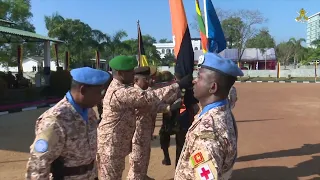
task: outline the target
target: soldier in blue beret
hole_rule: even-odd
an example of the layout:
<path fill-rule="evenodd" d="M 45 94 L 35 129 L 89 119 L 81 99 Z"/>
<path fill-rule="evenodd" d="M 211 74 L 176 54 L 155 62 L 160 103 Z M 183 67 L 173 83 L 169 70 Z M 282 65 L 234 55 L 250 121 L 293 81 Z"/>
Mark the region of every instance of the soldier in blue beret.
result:
<path fill-rule="evenodd" d="M 131 147 L 133 135 L 135 131 L 136 121 L 136 110 L 139 110 L 142 114 L 144 110 L 147 114 L 153 106 L 162 103 L 167 104 L 171 104 L 176 100 L 181 89 L 192 88 L 192 74 L 183 78 L 177 83 L 173 83 L 172 85 L 154 90 L 141 91 L 143 90 L 130 86 L 133 84 L 134 76 L 134 69 L 138 64 L 135 57 L 127 56 L 118 56 L 110 60 L 109 64 L 113 71 L 112 73 L 114 78 L 111 83 L 107 91 L 103 101 L 103 112 L 101 121 L 98 128 L 98 151 L 97 155 L 99 179 L 108 180 L 122 180 L 122 173 L 125 167 L 125 157 L 132 151 Z M 129 175 L 128 179 L 133 179 Z"/>
<path fill-rule="evenodd" d="M 63 99 L 54 106 L 45 112 L 37 119 L 35 128 L 36 136 L 34 142 L 30 148 L 31 155 L 27 164 L 27 170 L 26 179 L 49 179 L 49 174 L 52 173 L 54 179 L 84 179 L 93 180 L 97 178 L 97 171 L 95 167 L 95 163 L 97 148 L 97 118 L 96 114 L 92 108 L 101 100 L 105 93 L 105 90 L 110 82 L 111 76 L 109 73 L 99 70 L 86 67 L 71 70 L 72 81 L 70 90 Z"/>
<path fill-rule="evenodd" d="M 200 67 L 197 78 L 194 81 L 194 96 L 198 99 L 201 106 L 201 111 L 199 115 L 195 117 L 194 121 L 187 133 L 183 151 L 181 154 L 176 170 L 174 179 L 176 180 L 197 179 L 222 179 L 224 180 L 231 179 L 232 169 L 237 156 L 237 130 L 235 120 L 227 100 L 229 91 L 235 82 L 238 76 L 243 76 L 243 73 L 233 61 L 228 59 L 223 58 L 214 53 L 206 53 L 199 61 Z"/>

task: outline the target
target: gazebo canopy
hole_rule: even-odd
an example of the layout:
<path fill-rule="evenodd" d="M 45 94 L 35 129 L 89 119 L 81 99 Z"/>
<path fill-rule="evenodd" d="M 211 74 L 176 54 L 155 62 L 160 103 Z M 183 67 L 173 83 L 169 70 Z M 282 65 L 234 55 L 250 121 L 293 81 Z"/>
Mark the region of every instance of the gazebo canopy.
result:
<path fill-rule="evenodd" d="M 63 41 L 48 37 L 37 34 L 32 32 L 26 31 L 21 30 L 7 27 L 3 26 L 0 26 L 0 34 L 3 34 L 4 36 L 7 40 L 6 42 L 0 42 L 1 43 L 21 43 L 19 42 L 14 42 L 10 40 L 11 38 L 5 35 L 8 35 L 21 37 L 24 41 L 22 42 L 39 42 L 50 41 L 58 43 L 63 43 Z"/>

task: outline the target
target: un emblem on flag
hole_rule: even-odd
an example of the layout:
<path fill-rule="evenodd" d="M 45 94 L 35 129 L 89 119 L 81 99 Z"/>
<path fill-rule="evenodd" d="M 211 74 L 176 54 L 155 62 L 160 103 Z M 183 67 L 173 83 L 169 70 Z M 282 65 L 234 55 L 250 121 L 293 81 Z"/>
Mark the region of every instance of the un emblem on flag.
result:
<path fill-rule="evenodd" d="M 199 65 L 203 64 L 205 59 L 204 56 L 205 55 L 203 55 L 199 56 L 198 66 Z"/>

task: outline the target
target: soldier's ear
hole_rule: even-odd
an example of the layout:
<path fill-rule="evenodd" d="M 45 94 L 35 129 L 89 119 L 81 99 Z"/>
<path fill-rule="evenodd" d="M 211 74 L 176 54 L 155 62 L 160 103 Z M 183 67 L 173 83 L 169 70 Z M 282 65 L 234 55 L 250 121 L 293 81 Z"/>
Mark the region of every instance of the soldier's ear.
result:
<path fill-rule="evenodd" d="M 79 88 L 79 92 L 82 94 L 80 95 L 84 95 L 86 93 L 87 89 L 85 85 L 80 85 Z"/>

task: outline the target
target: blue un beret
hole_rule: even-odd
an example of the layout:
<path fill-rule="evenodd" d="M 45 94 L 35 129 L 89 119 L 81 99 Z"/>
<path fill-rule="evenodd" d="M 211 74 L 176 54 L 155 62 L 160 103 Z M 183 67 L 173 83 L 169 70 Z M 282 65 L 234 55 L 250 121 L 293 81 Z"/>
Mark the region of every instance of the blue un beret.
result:
<path fill-rule="evenodd" d="M 107 72 L 101 70 L 95 69 L 88 67 L 81 67 L 83 68 L 79 68 L 71 70 L 71 75 L 74 81 L 84 84 L 89 85 L 104 85 L 110 78 L 110 74 Z"/>
<path fill-rule="evenodd" d="M 206 68 L 215 71 L 217 71 L 224 74 L 235 77 L 244 75 L 241 69 L 238 67 L 236 63 L 229 59 L 226 59 L 222 57 L 215 53 L 209 53 L 209 52 L 204 55 L 205 56 L 200 57 L 199 62 L 199 64 L 201 68 Z"/>

